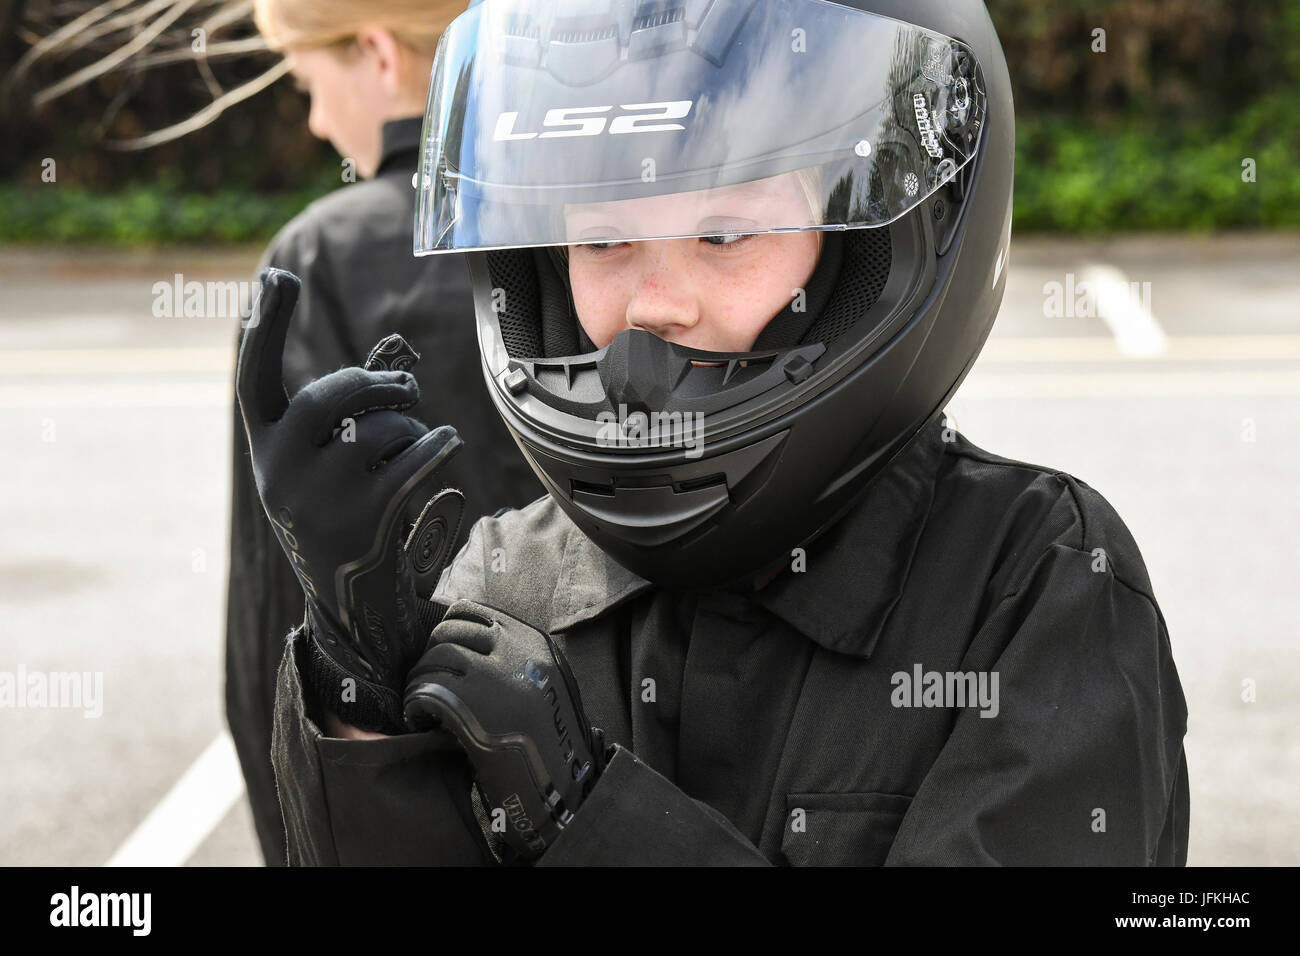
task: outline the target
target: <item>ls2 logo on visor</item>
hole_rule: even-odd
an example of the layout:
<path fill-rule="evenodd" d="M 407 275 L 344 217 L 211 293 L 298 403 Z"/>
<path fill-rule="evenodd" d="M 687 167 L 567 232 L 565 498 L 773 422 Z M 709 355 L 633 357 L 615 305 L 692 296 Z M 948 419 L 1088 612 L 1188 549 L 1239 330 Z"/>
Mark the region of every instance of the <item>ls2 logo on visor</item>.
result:
<path fill-rule="evenodd" d="M 622 105 L 619 109 L 632 112 L 615 116 L 611 121 L 604 115 L 614 110 L 614 106 L 603 106 L 553 109 L 548 111 L 543 122 L 544 132 L 517 132 L 516 128 L 520 114 L 516 111 L 501 113 L 496 124 L 494 141 L 507 141 L 590 136 L 598 136 L 607 131 L 611 135 L 676 131 L 683 131 L 687 128 L 679 123 L 662 121 L 686 119 L 694 104 L 694 100 L 657 103 Z"/>

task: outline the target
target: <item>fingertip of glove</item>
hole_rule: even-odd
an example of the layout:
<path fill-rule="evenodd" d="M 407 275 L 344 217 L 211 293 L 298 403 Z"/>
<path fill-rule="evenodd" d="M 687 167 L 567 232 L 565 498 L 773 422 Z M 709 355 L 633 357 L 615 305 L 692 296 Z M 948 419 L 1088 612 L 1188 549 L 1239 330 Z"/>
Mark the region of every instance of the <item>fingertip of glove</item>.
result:
<path fill-rule="evenodd" d="M 455 427 L 443 424 L 431 429 L 430 434 L 438 436 L 440 440 L 453 441 L 451 440 L 461 441 L 459 433 Z"/>
<path fill-rule="evenodd" d="M 259 311 L 263 313 L 279 312 L 283 306 L 286 297 L 291 305 L 295 303 L 301 288 L 301 280 L 293 273 L 274 267 L 266 267 L 260 274 L 261 291 L 259 297 L 261 301 Z"/>
<path fill-rule="evenodd" d="M 301 282 L 294 273 L 274 266 L 266 266 L 259 274 L 259 280 L 265 285 L 297 285 Z"/>
<path fill-rule="evenodd" d="M 393 385 L 418 390 L 418 381 L 412 373 L 407 371 L 387 370 L 373 370 L 363 369 L 366 375 L 372 377 L 370 381 L 382 384 Z"/>

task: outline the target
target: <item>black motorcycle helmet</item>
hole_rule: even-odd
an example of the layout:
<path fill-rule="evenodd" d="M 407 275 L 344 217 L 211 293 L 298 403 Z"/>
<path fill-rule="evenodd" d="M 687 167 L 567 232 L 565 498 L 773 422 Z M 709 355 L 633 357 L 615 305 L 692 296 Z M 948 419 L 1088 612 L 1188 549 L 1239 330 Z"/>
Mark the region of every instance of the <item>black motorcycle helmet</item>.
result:
<path fill-rule="evenodd" d="M 978 356 L 1002 301 L 1011 225 L 1014 146 L 1013 102 L 1005 58 L 982 0 L 480 0 L 448 28 L 433 69 L 416 219 L 416 254 L 468 251 L 486 385 L 520 448 L 561 509 L 600 547 L 631 571 L 666 588 L 699 589 L 736 584 L 787 561 L 856 504 L 882 469 L 942 411 Z M 809 200 L 807 218 L 755 203 L 735 232 L 821 231 L 825 242 L 814 276 L 746 353 L 703 353 L 631 328 L 597 351 L 574 312 L 563 248 L 566 244 L 710 236 L 691 225 L 689 209 L 793 177 Z M 679 196 L 685 216 L 654 224 L 615 213 L 630 201 Z M 599 211 L 599 230 L 574 231 L 576 209 Z"/>

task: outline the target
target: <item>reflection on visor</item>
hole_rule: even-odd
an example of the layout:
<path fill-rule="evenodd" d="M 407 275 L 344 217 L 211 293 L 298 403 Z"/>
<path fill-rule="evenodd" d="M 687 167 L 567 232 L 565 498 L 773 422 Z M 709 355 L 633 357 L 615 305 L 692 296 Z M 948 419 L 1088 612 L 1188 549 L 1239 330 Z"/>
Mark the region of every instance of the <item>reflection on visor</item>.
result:
<path fill-rule="evenodd" d="M 799 172 L 714 189 L 608 202 L 565 206 L 563 210 L 565 242 L 570 243 L 607 243 L 658 234 L 662 237 L 697 237 L 757 234 L 780 228 L 812 228 L 820 225 L 820 211 L 812 193 L 811 174 Z"/>
<path fill-rule="evenodd" d="M 979 65 L 964 44 L 902 22 L 819 0 L 552 0 L 484 0 L 452 23 L 440 46 L 429 96 L 416 220 L 416 254 L 445 251 L 885 225 L 916 207 L 972 160 L 983 123 L 985 100 Z"/>

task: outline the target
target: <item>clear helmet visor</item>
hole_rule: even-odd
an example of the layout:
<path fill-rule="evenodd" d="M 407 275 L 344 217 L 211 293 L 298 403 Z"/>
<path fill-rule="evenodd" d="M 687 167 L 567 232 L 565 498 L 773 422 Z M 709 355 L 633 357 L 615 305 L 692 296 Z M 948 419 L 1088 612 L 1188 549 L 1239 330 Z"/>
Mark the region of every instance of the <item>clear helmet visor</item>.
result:
<path fill-rule="evenodd" d="M 921 204 L 972 160 L 984 120 L 985 98 L 980 67 L 970 49 L 958 41 L 902 22 L 819 0 L 481 0 L 448 27 L 436 58 L 427 106 L 415 225 L 415 254 L 883 226 Z"/>

